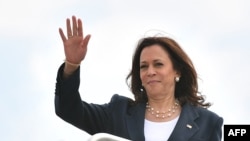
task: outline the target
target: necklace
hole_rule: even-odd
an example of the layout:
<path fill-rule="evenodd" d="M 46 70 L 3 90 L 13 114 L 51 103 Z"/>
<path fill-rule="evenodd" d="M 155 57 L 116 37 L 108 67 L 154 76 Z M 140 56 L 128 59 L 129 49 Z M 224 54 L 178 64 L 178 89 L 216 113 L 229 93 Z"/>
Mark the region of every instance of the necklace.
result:
<path fill-rule="evenodd" d="M 179 105 L 178 102 L 175 102 L 173 106 L 166 111 L 164 111 L 160 112 L 159 110 L 155 110 L 154 108 L 150 106 L 148 102 L 147 101 L 146 106 L 147 111 L 157 118 L 161 118 L 163 119 L 171 117 L 176 111 Z"/>

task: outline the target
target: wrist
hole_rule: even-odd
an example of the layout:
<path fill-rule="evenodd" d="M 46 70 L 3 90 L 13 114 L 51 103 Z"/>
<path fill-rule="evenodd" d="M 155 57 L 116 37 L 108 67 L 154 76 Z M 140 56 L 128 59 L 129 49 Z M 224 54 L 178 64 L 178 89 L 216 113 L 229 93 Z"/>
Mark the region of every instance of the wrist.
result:
<path fill-rule="evenodd" d="M 70 62 L 66 60 L 65 59 L 64 73 L 63 74 L 64 78 L 66 78 L 72 74 L 77 70 L 80 65 L 81 64 L 75 64 Z"/>
<path fill-rule="evenodd" d="M 80 65 L 80 63 L 73 63 L 69 61 L 68 62 L 65 58 L 65 65 L 72 67 L 78 68 Z"/>

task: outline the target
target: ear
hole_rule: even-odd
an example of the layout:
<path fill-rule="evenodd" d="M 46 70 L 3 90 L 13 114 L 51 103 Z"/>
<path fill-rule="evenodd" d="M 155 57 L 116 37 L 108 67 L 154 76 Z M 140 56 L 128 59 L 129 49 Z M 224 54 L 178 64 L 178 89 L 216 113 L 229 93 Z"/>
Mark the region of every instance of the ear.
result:
<path fill-rule="evenodd" d="M 176 72 L 176 76 L 174 77 L 181 77 L 181 72 L 177 71 Z"/>

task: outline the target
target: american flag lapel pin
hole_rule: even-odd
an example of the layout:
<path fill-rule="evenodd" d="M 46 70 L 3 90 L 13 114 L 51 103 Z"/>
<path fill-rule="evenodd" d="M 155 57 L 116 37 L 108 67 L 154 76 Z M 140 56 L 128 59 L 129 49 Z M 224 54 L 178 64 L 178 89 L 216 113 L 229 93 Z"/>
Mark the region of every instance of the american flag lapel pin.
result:
<path fill-rule="evenodd" d="M 193 127 L 189 124 L 185 125 L 190 129 Z"/>

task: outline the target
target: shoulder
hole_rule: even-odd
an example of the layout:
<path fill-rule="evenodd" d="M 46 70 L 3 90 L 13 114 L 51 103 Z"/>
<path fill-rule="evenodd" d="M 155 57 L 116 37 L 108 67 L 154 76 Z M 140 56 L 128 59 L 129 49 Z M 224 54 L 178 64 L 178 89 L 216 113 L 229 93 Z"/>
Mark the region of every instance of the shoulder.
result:
<path fill-rule="evenodd" d="M 217 120 L 223 118 L 216 113 L 206 108 L 200 107 L 194 107 L 194 108 L 199 114 L 201 116 L 205 118 L 205 117 L 209 119 L 213 119 Z"/>
<path fill-rule="evenodd" d="M 179 128 L 182 128 L 184 124 L 185 125 L 190 125 L 192 126 L 188 128 L 191 129 L 191 127 L 195 134 L 194 134 L 190 140 L 214 140 L 218 141 L 221 137 L 222 133 L 223 118 L 216 113 L 206 108 L 205 108 L 194 106 L 190 104 L 184 104 L 182 107 L 182 109 L 180 117 L 177 124 Z"/>
<path fill-rule="evenodd" d="M 111 99 L 109 103 L 107 104 L 111 107 L 109 108 L 116 108 L 114 109 L 119 108 L 125 107 L 123 108 L 127 107 L 126 108 L 130 105 L 129 103 L 134 100 L 132 100 L 132 99 L 125 96 L 120 95 L 118 94 L 114 94 Z"/>
<path fill-rule="evenodd" d="M 132 105 L 133 99 L 129 98 L 125 96 L 117 95 L 119 94 L 114 94 L 111 99 L 109 103 L 108 102 L 107 107 L 109 111 L 110 115 L 112 115 L 116 118 L 120 118 L 123 119 L 125 115 L 130 115 L 134 113 L 138 112 L 138 109 L 139 110 L 141 106 L 136 105 Z"/>
<path fill-rule="evenodd" d="M 133 100 L 129 98 L 118 94 L 114 94 L 112 97 L 110 102 L 115 102 L 120 101 L 118 102 L 125 101 L 129 101 Z"/>
<path fill-rule="evenodd" d="M 187 104 L 183 106 L 183 109 L 187 114 L 195 119 L 196 119 L 197 122 L 202 124 L 206 123 L 211 125 L 214 124 L 222 125 L 223 121 L 223 118 L 221 116 L 214 112 L 206 108 L 194 106 L 189 104 Z"/>

